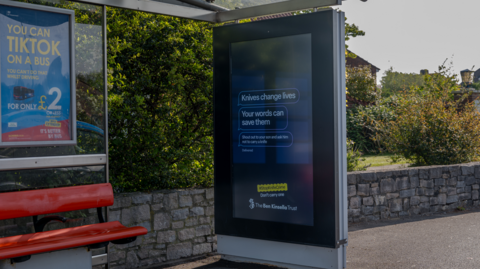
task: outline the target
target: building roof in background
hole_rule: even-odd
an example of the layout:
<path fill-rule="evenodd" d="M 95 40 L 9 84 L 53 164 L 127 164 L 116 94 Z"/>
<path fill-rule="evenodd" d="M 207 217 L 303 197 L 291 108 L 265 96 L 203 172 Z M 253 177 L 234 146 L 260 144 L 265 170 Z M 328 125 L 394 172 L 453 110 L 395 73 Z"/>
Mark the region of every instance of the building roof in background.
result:
<path fill-rule="evenodd" d="M 480 81 L 480 69 L 477 69 L 474 73 L 474 82 L 476 82 Z"/>
<path fill-rule="evenodd" d="M 374 72 L 379 72 L 380 70 L 381 69 L 377 67 L 361 57 L 349 50 L 346 50 L 350 53 L 357 55 L 357 57 L 355 58 L 347 57 L 346 60 L 347 61 L 346 65 L 349 65 L 354 67 L 358 66 L 362 66 L 369 65 L 373 68 L 371 69 L 376 71 Z"/>

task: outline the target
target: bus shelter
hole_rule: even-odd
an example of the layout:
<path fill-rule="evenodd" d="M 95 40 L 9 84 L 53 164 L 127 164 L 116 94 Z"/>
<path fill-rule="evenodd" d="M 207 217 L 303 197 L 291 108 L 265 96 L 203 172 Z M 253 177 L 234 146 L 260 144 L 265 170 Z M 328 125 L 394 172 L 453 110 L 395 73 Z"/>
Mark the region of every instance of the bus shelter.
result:
<path fill-rule="evenodd" d="M 108 150 L 108 124 L 107 41 L 106 18 L 107 6 L 134 10 L 214 23 L 234 23 L 242 19 L 322 7 L 341 5 L 342 0 L 222 0 L 91 0 L 75 1 L 53 0 L 26 0 L 21 2 L 31 5 L 50 7 L 60 5 L 64 8 L 82 12 L 82 20 L 77 20 L 68 28 L 50 30 L 46 29 L 0 26 L 14 34 L 1 44 L 2 53 L 39 49 L 43 55 L 63 55 L 61 61 L 53 57 L 41 57 L 29 59 L 46 71 L 17 68 L 2 69 L 2 84 L 11 80 L 19 81 L 7 96 L 2 89 L 0 106 L 2 119 L 0 130 L 0 194 L 21 191 L 82 185 L 109 183 Z M 344 183 L 346 175 L 343 171 L 345 144 L 343 138 L 335 143 L 344 145 L 335 149 L 336 161 L 333 178 L 338 184 L 334 186 L 336 198 L 334 205 L 337 215 L 334 221 L 336 228 L 335 241 L 332 246 L 343 254 L 333 257 L 344 267 L 346 236 L 346 206 L 342 201 L 346 194 Z M 342 22 L 334 26 L 335 35 L 334 76 L 332 86 L 337 93 L 336 102 L 344 100 L 338 98 L 345 89 L 341 66 L 342 42 Z M 28 217 L 14 220 L 0 220 L 0 237 L 27 234 L 32 224 Z M 40 92 L 33 86 L 53 80 L 64 80 L 65 89 L 51 87 L 43 96 L 37 96 Z M 92 265 L 108 264 L 108 247 L 93 252 Z M 67 212 L 76 221 L 68 225 L 75 226 L 87 222 L 97 222 L 96 216 L 87 216 L 78 212 Z M 341 127 L 334 133 L 340 137 L 344 136 L 344 121 L 340 107 L 334 106 L 338 111 L 331 115 L 340 119 L 336 124 Z M 47 39 L 54 31 L 69 32 L 61 44 Z M 29 109 L 44 114 L 32 113 L 26 118 L 15 118 L 13 109 Z M 42 128 L 36 128 L 35 124 L 27 125 L 20 124 L 36 117 L 45 122 Z M 26 31 L 37 37 L 35 41 L 14 37 L 15 32 L 21 34 Z M 309 248 L 309 252 L 327 256 L 334 250 Z M 9 64 L 25 63 L 26 59 L 13 55 L 7 59 Z M 17 20 L 16 14 L 5 11 L 3 24 L 7 24 L 7 19 Z M 228 256 L 232 257 L 232 237 L 228 237 Z M 33 80 L 33 84 L 21 83 L 22 79 Z M 248 254 L 238 254 L 248 260 Z M 218 222 L 217 229 L 225 231 Z M 11 1 L 1 0 L 0 5 Z M 57 18 L 45 18 L 46 22 Z M 219 253 L 223 249 L 219 241 Z M 103 211 L 108 219 L 108 210 Z M 61 47 L 69 42 L 71 46 Z M 288 252 L 288 245 L 282 245 Z M 249 261 L 259 261 L 257 257 Z M 275 27 L 273 21 L 269 27 Z M 41 72 L 45 72 L 43 80 Z"/>

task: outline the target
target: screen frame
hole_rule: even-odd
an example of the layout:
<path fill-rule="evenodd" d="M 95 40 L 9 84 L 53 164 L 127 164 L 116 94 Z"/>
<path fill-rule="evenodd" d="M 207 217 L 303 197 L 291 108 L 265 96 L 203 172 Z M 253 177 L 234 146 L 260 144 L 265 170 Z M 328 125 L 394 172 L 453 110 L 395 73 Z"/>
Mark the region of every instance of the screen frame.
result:
<path fill-rule="evenodd" d="M 345 230 L 346 203 L 341 199 L 346 194 L 345 179 L 345 150 L 344 117 L 345 100 L 344 73 L 341 62 L 344 57 L 344 20 L 343 13 L 329 9 L 320 12 L 255 22 L 230 25 L 214 28 L 214 131 L 215 223 L 216 234 L 232 236 L 334 248 L 338 248 L 340 240 L 347 236 Z M 231 140 L 231 86 L 230 43 L 296 35 L 311 34 L 312 46 L 312 106 L 313 156 L 314 226 L 299 225 L 267 221 L 233 218 L 233 198 Z"/>
<path fill-rule="evenodd" d="M 70 58 L 70 111 L 71 111 L 69 119 L 70 125 L 70 140 L 48 141 L 32 141 L 10 142 L 2 142 L 2 135 L 1 108 L 0 111 L 0 147 L 6 148 L 9 147 L 33 147 L 63 146 L 76 145 L 77 143 L 76 118 L 76 84 L 75 61 L 75 11 L 71 10 L 51 7 L 26 3 L 0 0 L 0 6 L 9 6 L 19 8 L 61 14 L 69 15 L 69 40 L 70 44 L 69 48 Z M 1 89 L 0 91 L 0 102 L 1 100 Z M 0 109 L 1 107 L 1 101 L 0 103 Z"/>

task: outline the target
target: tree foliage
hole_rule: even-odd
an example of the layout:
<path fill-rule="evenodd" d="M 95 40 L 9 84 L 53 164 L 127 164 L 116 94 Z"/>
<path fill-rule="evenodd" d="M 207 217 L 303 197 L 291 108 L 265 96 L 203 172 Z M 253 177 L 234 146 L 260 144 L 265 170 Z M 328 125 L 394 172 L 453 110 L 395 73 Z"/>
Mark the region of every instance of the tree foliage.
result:
<path fill-rule="evenodd" d="M 358 148 L 356 147 L 354 142 L 352 140 L 348 139 L 347 140 L 347 170 L 348 172 L 355 171 L 366 171 L 366 169 L 371 165 L 363 165 L 362 166 L 361 161 L 365 161 L 365 158 L 362 158 L 362 155 Z"/>
<path fill-rule="evenodd" d="M 413 87 L 418 87 L 422 86 L 424 82 L 423 75 L 412 73 L 403 73 L 394 71 L 392 67 L 385 71 L 384 75 L 381 80 L 382 90 L 382 97 L 388 97 L 393 95 L 398 94 Z"/>
<path fill-rule="evenodd" d="M 371 103 L 376 101 L 380 96 L 381 90 L 376 88 L 376 83 L 375 78 L 376 77 L 372 76 L 370 66 L 366 66 L 354 67 L 347 66 L 346 69 L 347 76 L 346 77 L 346 87 L 348 90 L 348 95 L 358 100 L 359 100 Z"/>
<path fill-rule="evenodd" d="M 345 42 L 349 41 L 352 38 L 359 36 L 365 36 L 365 33 L 362 29 L 361 31 L 358 26 L 354 24 L 350 24 L 346 22 L 345 25 Z M 353 52 L 347 51 L 347 53 L 346 57 L 356 58 L 356 56 Z M 348 44 L 346 44 L 345 46 L 347 50 L 349 48 Z M 345 16 L 345 21 L 347 21 L 347 19 Z"/>
<path fill-rule="evenodd" d="M 423 86 L 415 87 L 399 95 L 398 103 L 395 108 L 395 120 L 385 120 L 376 122 L 377 134 L 376 139 L 384 145 L 391 152 L 402 156 L 416 165 L 444 165 L 475 161 L 480 151 L 480 116 L 475 107 L 472 103 L 463 104 L 463 99 L 454 101 L 452 92 L 459 90 L 458 81 L 455 75 L 450 75 L 448 69 L 442 66 L 437 73 L 425 76 Z"/>
<path fill-rule="evenodd" d="M 347 137 L 355 143 L 357 149 L 365 153 L 376 153 L 384 151 L 385 147 L 375 139 L 377 131 L 377 123 L 381 121 L 395 121 L 395 116 L 394 109 L 396 100 L 385 99 L 378 101 L 375 105 L 367 106 L 358 106 L 347 110 Z"/>
<path fill-rule="evenodd" d="M 471 88 L 475 89 L 476 90 L 480 90 L 480 82 L 474 82 L 473 84 L 472 82 Z"/>
<path fill-rule="evenodd" d="M 108 8 L 108 46 L 109 88 L 110 179 L 119 191 L 134 191 L 197 186 L 211 186 L 213 179 L 213 109 L 212 30 L 210 24 L 183 19 L 120 9 Z"/>

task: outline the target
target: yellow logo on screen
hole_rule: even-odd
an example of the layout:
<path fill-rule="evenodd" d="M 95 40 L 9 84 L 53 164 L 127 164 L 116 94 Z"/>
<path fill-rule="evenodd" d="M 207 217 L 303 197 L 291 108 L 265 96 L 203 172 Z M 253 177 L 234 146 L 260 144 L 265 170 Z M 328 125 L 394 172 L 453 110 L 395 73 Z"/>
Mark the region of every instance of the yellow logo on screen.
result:
<path fill-rule="evenodd" d="M 287 183 L 281 183 L 277 184 L 265 184 L 257 185 L 257 188 L 258 192 L 273 192 L 284 191 L 288 191 L 288 187 Z"/>
<path fill-rule="evenodd" d="M 54 127 L 59 128 L 61 127 L 61 123 L 56 120 L 52 119 L 48 120 L 50 121 L 45 122 L 45 126 L 50 127 Z"/>

